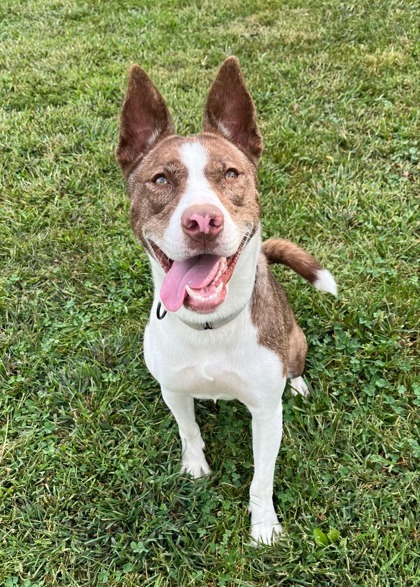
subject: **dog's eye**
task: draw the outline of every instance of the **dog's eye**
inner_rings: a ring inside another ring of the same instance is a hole
[[[234,180],[238,178],[238,173],[236,170],[232,169],[228,169],[226,172],[225,177],[226,180],[230,181]]]
[[[155,177],[153,181],[155,184],[160,186],[168,184],[168,182],[167,178],[163,175],[159,175]]]

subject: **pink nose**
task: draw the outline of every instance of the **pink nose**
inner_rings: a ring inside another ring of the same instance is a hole
[[[184,211],[181,218],[182,229],[186,235],[190,237],[191,239],[204,245],[208,242],[214,240],[223,229],[224,223],[224,218],[222,213],[216,206],[210,205],[198,205],[191,206]]]

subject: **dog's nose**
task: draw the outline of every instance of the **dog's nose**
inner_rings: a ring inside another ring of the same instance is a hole
[[[209,241],[214,240],[223,229],[224,223],[224,217],[221,211],[215,205],[198,205],[191,206],[184,211],[181,218],[182,229],[186,235],[196,242],[200,242],[204,244]]]

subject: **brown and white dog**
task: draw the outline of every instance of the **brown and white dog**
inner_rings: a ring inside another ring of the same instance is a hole
[[[305,336],[297,324],[282,288],[275,280],[269,268],[270,263],[284,263],[321,290],[336,294],[336,285],[332,276],[308,253],[289,241],[276,238],[261,243],[260,207],[257,185],[257,163],[262,151],[262,142],[256,119],[255,108],[242,76],[238,60],[231,56],[223,64],[210,90],[205,108],[204,129],[200,135],[185,138],[175,135],[169,112],[158,90],[140,67],[132,66],[121,116],[119,141],[116,156],[127,182],[131,206],[131,227],[149,256],[154,280],[154,303],[144,338],[144,355],[149,370],[160,384],[163,397],[178,423],[182,446],[182,470],[196,478],[210,474],[210,469],[203,451],[204,445],[194,414],[194,399],[238,399],[246,405],[252,416],[254,475],[250,489],[251,534],[254,543],[272,544],[281,531],[272,500],[274,470],[282,434],[282,394],[288,377],[294,391],[306,395],[307,387],[302,378],[307,347]]]

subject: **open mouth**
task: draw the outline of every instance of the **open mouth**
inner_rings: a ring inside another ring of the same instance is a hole
[[[156,257],[166,273],[160,292],[161,300],[168,311],[175,312],[183,305],[192,310],[203,313],[213,312],[224,301],[227,291],[227,285],[233,273],[236,264],[246,241],[244,238],[236,253],[228,258],[210,254],[203,254],[194,256],[182,261],[174,261],[168,258],[159,247],[149,241]]]

